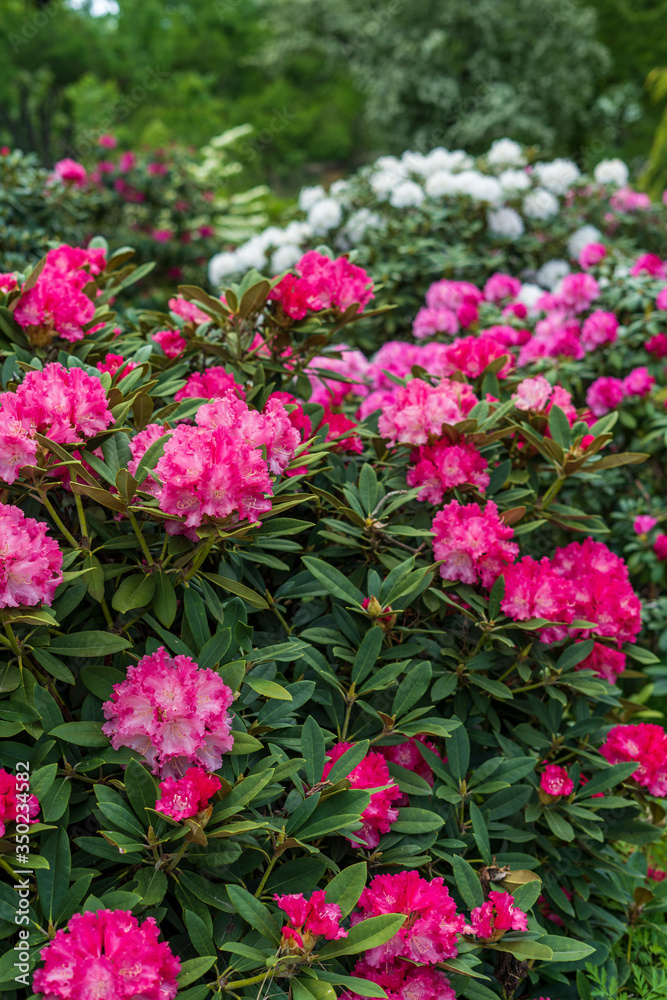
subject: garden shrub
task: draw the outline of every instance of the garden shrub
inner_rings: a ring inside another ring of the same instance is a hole
[[[545,290],[480,264],[476,284],[426,269],[412,292],[414,335],[376,340],[372,357],[357,348],[390,317],[378,276],[346,257],[310,250],[284,275],[251,270],[217,296],[185,284],[156,312],[122,309],[123,291],[143,274],[125,250],[113,252],[104,240],[52,249],[32,272],[2,274],[0,436],[0,615],[3,621],[0,717],[1,929],[0,988],[7,997],[162,997],[269,996],[302,1000],[388,996],[389,1000],[598,997],[600,983],[628,982],[627,940],[662,920],[666,897],[661,845],[667,737],[648,698],[663,674],[653,636],[664,569],[662,329],[667,281],[664,262],[604,237],[580,246],[580,265]],[[622,218],[636,241],[648,232]]]

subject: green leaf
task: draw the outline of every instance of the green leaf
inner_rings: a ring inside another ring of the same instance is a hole
[[[330,942],[319,951],[319,958],[324,961],[343,955],[351,955],[377,947],[389,940],[399,931],[406,919],[403,914],[384,914],[361,921],[351,928],[346,938]]]
[[[566,451],[570,446],[571,440],[571,431],[569,422],[563,410],[558,405],[552,405],[549,414],[548,423],[552,438]]]
[[[361,894],[365,888],[367,875],[367,867],[365,861],[345,867],[329,882],[326,888],[326,902],[339,904],[343,918],[349,914],[357,903]]]
[[[186,910],[184,914],[184,921],[187,928],[190,941],[200,956],[209,956],[216,951],[209,929],[201,918],[190,910]]]
[[[596,951],[595,947],[582,941],[576,939],[554,934],[555,935],[545,935],[540,938],[540,943],[548,947],[552,950],[552,961],[564,962],[569,961],[579,961],[591,955]]]
[[[140,573],[131,575],[122,580],[112,599],[112,607],[117,611],[124,613],[137,608],[148,606],[151,602],[156,586],[155,576]]]
[[[308,716],[303,726],[301,735],[302,743],[302,752],[305,759],[304,768],[307,782],[311,787],[321,780],[324,767],[326,754],[324,737],[321,729],[312,716]]]
[[[317,973],[320,980],[345,987],[352,992],[364,997],[377,998],[380,1000],[386,1000],[386,993],[382,988],[375,983],[367,980],[362,980],[356,977],[337,973],[317,968]]]
[[[175,591],[170,578],[166,573],[160,571],[154,575],[155,585],[155,593],[153,598],[152,607],[158,619],[165,627],[169,628],[173,623],[176,616],[177,608],[177,601]]]
[[[119,636],[103,631],[95,631],[79,632],[70,635],[54,636],[51,641],[50,650],[53,654],[75,657],[91,657],[96,656],[103,657],[127,649],[132,645],[130,641]]]
[[[327,781],[334,784],[346,777],[354,770],[367,754],[369,747],[369,741],[365,740],[353,745],[338,758],[333,765],[327,777]]]
[[[368,464],[364,464],[360,472],[359,479],[359,495],[362,505],[366,514],[370,516],[377,504],[378,498],[378,483],[376,473],[372,466]]]
[[[149,907],[157,906],[161,903],[168,888],[168,882],[167,877],[162,870],[151,867],[141,868],[135,875],[136,891],[142,899],[142,905]]]
[[[466,776],[469,764],[470,756],[470,741],[465,727],[461,726],[455,729],[447,743],[447,748],[448,766],[452,774],[459,782],[463,781]]]
[[[125,790],[133,810],[144,826],[149,826],[149,819],[145,808],[154,809],[156,802],[160,796],[155,780],[145,767],[136,760],[131,760],[125,772]]]
[[[201,574],[208,580],[225,590],[242,598],[253,607],[264,610],[266,610],[270,607],[264,598],[250,588],[230,578],[224,577],[218,574],[208,573]]]
[[[37,869],[35,876],[42,910],[47,920],[54,920],[63,899],[68,889],[71,866],[71,859],[68,832],[64,825],[55,830],[50,830],[41,837],[41,854],[49,863],[49,869]]]
[[[351,678],[354,683],[359,685],[372,669],[376,662],[382,646],[383,634],[381,627],[375,626],[366,631],[360,644],[353,663]]]
[[[254,691],[262,696],[285,701],[292,701],[292,696],[284,687],[273,681],[258,677],[254,677],[250,674],[246,675],[245,682]]]
[[[488,830],[484,818],[480,809],[472,800],[470,803],[470,815],[472,823],[473,833],[474,838],[482,859],[487,865],[491,865],[491,854]]]
[[[392,706],[391,713],[394,717],[399,718],[410,710],[422,697],[430,686],[432,674],[431,663],[427,660],[419,660],[408,672],[398,687]]]
[[[220,663],[231,644],[232,639],[231,628],[224,628],[220,627],[201,649],[197,658],[197,661],[201,669],[214,668]]]
[[[500,941],[486,946],[496,950],[509,953],[520,961],[528,961],[532,960],[547,961],[551,961],[553,957],[553,952],[551,948],[542,943],[537,941],[521,939],[516,940],[503,937]]]
[[[453,872],[457,888],[466,906],[471,909],[480,906],[484,903],[484,894],[478,877],[476,873],[469,863],[459,855],[452,855],[452,862]]]
[[[92,721],[88,722],[77,722],[65,723],[55,727],[49,734],[74,745],[86,747],[98,747],[109,746],[109,740],[101,731],[101,723]]]
[[[188,985],[194,982],[210,969],[212,965],[216,962],[216,955],[211,956],[204,956],[182,962],[180,972],[177,978],[179,990]]]
[[[239,886],[230,884],[226,887],[230,901],[240,915],[254,930],[258,931],[265,937],[272,941],[275,945],[279,945],[281,936],[279,925],[266,906],[259,901],[246,890]]]
[[[570,823],[559,813],[557,809],[549,808],[544,810],[544,817],[548,825],[555,836],[564,841],[569,842],[573,840],[575,836],[574,830]]]
[[[537,878],[532,881],[530,881],[518,886],[511,891],[514,897],[515,903],[522,911],[527,912],[532,908],[542,892],[542,884],[540,879]]]
[[[359,605],[364,601],[364,594],[353,585],[344,574],[324,561],[311,556],[305,556],[301,559],[311,574],[325,589],[331,596],[350,604]]]
[[[441,829],[446,821],[435,812],[419,808],[405,807],[399,809],[398,819],[392,825],[392,831],[398,833],[418,834],[430,832]]]
[[[630,777],[638,767],[638,761],[607,766],[598,772],[582,787],[576,793],[577,802],[586,799],[597,793],[605,791]]]

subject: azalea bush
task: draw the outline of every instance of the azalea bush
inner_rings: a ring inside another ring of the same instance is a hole
[[[541,289],[506,268],[477,283],[426,271],[401,340],[386,335],[365,353],[359,349],[392,316],[378,275],[335,249],[310,250],[280,268],[251,269],[217,294],[183,283],[155,310],[124,309],[123,295],[144,273],[130,253],[98,240],[52,248],[36,266],[0,274],[0,481],[0,614],[3,623],[0,715],[1,989],[9,999],[285,997],[294,1000],[422,1000],[598,997],[629,982],[633,942],[662,924],[667,898],[662,854],[667,737],[649,697],[660,682],[664,408],[661,395],[665,262],[606,239],[585,241],[570,272]]]

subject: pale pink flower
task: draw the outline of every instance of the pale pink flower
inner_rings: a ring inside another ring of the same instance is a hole
[[[216,672],[208,668],[200,668],[194,660],[184,655],[170,656],[163,646],[154,653],[145,656],[134,666],[129,666],[126,680],[114,685],[112,696],[102,707],[107,721],[101,729],[115,748],[130,747],[142,754],[154,773],[166,777],[180,777],[193,765],[210,772],[222,767],[222,754],[232,749],[233,739],[228,711],[233,701],[233,693]]]
[[[469,385],[444,378],[435,387],[415,377],[397,391],[393,402],[386,407],[379,419],[379,432],[390,444],[403,443],[417,445],[425,444],[441,436],[443,425],[462,422],[478,400]]]
[[[432,526],[434,535],[433,548],[435,559],[443,564],[439,567],[441,577],[448,580],[457,580],[470,584],[481,582],[485,588],[490,588],[498,577],[518,554],[519,548],[516,543],[509,541],[513,536],[512,528],[504,524],[494,503],[489,501],[483,510],[475,503],[462,506],[457,500],[453,500],[437,513]]]
[[[534,377],[525,379],[519,383],[512,397],[517,409],[524,411],[541,411],[545,409],[554,388],[543,375],[539,375]]]

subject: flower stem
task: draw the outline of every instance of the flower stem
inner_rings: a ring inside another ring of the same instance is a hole
[[[88,530],[87,526],[81,498],[79,494],[74,493],[75,502],[77,511],[80,529],[82,537],[82,545],[78,547],[88,550],[88,544],[89,546]]]
[[[149,567],[154,565],[154,561],[135,515],[130,511],[128,514],[130,522],[137,537]]]
[[[80,548],[79,544],[74,537],[65,526],[61,519],[48,499],[45,491],[40,491],[39,494],[40,499],[46,508],[50,516],[69,543],[74,548]]]

